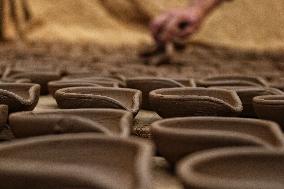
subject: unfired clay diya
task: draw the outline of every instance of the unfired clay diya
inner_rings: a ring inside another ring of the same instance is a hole
[[[150,92],[150,101],[151,105],[156,112],[162,117],[173,117],[196,116],[236,116],[240,114],[243,108],[241,101],[235,91],[222,89],[193,88],[169,88],[165,89],[158,89]]]
[[[284,162],[284,150],[270,150],[258,148],[229,148],[225,149],[206,151],[188,157],[180,162],[177,169],[177,173],[184,185],[185,189],[245,189],[243,188],[252,189],[280,189],[284,188],[284,182],[283,178],[284,172],[283,166]]]
[[[151,189],[150,164],[152,153],[152,149],[150,144],[144,141],[137,139],[124,139],[120,137],[109,137],[92,134],[68,134],[64,135],[60,135],[40,137],[35,137],[27,139],[23,139],[0,145],[0,187],[7,189],[17,189],[28,188],[32,189],[69,188],[94,188],[131,189],[135,188],[140,189]]]
[[[224,75],[222,76],[213,76],[197,81],[197,85],[201,87],[221,86],[266,86],[268,85],[266,81],[263,78],[259,77],[248,76],[238,75]]]
[[[253,99],[253,104],[255,111],[259,118],[264,119],[271,120],[276,122],[279,123],[283,130],[284,128],[284,95],[267,95],[263,96],[258,96]]]
[[[136,115],[140,109],[141,99],[141,91],[133,89],[119,88],[97,87],[72,87],[70,88],[64,88],[56,91],[55,98],[59,107],[65,109],[91,108],[106,108],[123,109],[131,112]]]
[[[41,87],[41,94],[46,94],[48,93],[48,89],[47,85],[49,81],[58,80],[61,78],[61,73],[58,69],[58,71],[50,70],[51,71],[42,70],[28,70],[14,69],[8,68],[5,72],[2,77],[4,79],[29,79],[32,83],[36,83],[40,85]]]
[[[256,118],[257,116],[254,110],[253,105],[253,98],[257,96],[268,95],[275,95],[284,94],[283,92],[278,89],[272,88],[257,87],[249,86],[215,86],[218,88],[222,88],[236,91],[242,102],[243,108],[243,110],[240,116],[243,117],[247,117]]]
[[[173,164],[184,157],[195,152],[211,149],[225,147],[248,146],[257,146],[265,148],[273,148],[280,149],[284,147],[284,139],[281,130],[277,124],[273,122],[259,120],[255,119],[235,118],[209,117],[190,117],[186,118],[178,118],[166,119],[154,122],[152,125],[152,131],[153,139],[157,147],[159,154],[167,159],[169,162]]]
[[[9,118],[9,124],[16,138],[23,138],[35,136],[55,134],[75,133],[84,132],[91,132],[102,133],[108,135],[125,137],[130,135],[131,130],[132,126],[132,115],[129,111],[110,109],[66,109],[64,110],[58,109],[54,110],[47,110],[36,112],[23,112],[11,114]]]
[[[130,78],[126,80],[126,84],[128,88],[138,89],[138,90],[142,91],[142,108],[145,109],[151,110],[152,109],[149,103],[149,92],[156,89],[165,88],[184,87],[186,86],[183,84],[172,79],[163,78],[151,77],[136,77],[134,78]]]
[[[38,84],[34,84],[20,83],[19,84],[15,83],[9,83],[3,84],[4,83],[0,84],[0,104],[5,104],[8,106],[9,112],[25,111],[32,110],[33,110],[35,106],[36,106],[39,99],[40,91],[40,87]]]

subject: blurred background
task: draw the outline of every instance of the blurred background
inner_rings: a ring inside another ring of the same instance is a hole
[[[149,43],[151,39],[148,29],[148,25],[151,19],[161,13],[172,8],[185,6],[189,0],[114,0],[77,0],[73,1],[67,0],[24,0],[28,4],[32,17],[31,21],[24,29],[25,34],[28,39],[34,41],[59,41],[81,43],[91,42],[103,46],[108,46],[135,45],[143,43]],[[229,3],[226,3],[219,8],[207,19],[200,32],[194,36],[190,41],[199,43],[236,48],[265,51],[278,51],[284,49],[284,0],[236,0]],[[8,29],[6,25],[7,34],[10,38],[14,38],[13,29]],[[21,0],[15,0],[16,6],[19,10]],[[4,10],[4,14],[9,15],[9,10]],[[2,0],[4,3],[10,0]]]
[[[138,76],[185,77],[199,78],[212,75],[229,74],[256,75],[273,81],[283,76],[284,70],[284,0],[234,0],[223,4],[210,14],[199,31],[190,38],[186,40],[187,48],[183,51],[174,54],[174,60],[161,60],[167,63],[161,66],[147,64],[138,54],[153,44],[149,29],[149,24],[154,17],[171,9],[188,5],[189,0],[63,0],[0,0],[0,40],[0,73],[4,71],[7,66],[22,67],[33,65],[52,65],[68,72],[80,69],[101,74],[121,74],[127,77]]]

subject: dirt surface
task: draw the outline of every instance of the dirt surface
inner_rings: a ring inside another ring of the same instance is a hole
[[[121,74],[126,77],[141,76],[159,76],[180,78],[181,77],[190,77],[195,78],[206,77],[211,75],[226,74],[238,74],[262,76],[268,79],[277,79],[283,75],[284,71],[284,54],[273,54],[231,50],[214,47],[216,48],[200,45],[191,45],[183,52],[177,55],[173,64],[159,66],[151,65],[145,65],[141,59],[137,55],[141,48],[134,48],[130,46],[126,46],[119,49],[108,49],[110,50],[101,49],[94,45],[84,44],[80,45],[64,44],[34,43],[29,45],[19,44],[12,44],[0,45],[0,67],[2,72],[6,66],[23,67],[42,67],[46,69],[61,69],[66,71],[66,73],[79,72],[91,72],[97,75],[110,74]]]

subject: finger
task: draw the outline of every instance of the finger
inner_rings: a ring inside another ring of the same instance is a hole
[[[178,28],[178,19],[175,18],[168,22],[168,23],[165,27],[165,28],[161,34],[160,33],[159,40],[165,43],[172,41],[172,40],[176,35],[177,34],[179,29]]]
[[[197,31],[199,27],[195,25],[190,25],[190,26],[182,30],[178,30],[180,31],[176,34],[178,38],[179,37],[182,38],[187,37],[191,35]]]
[[[165,26],[168,21],[169,17],[170,18],[168,14],[167,14],[160,16],[153,21],[150,25],[150,29],[155,40],[157,40],[159,35],[163,30]]]

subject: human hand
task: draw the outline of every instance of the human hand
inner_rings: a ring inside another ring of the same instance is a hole
[[[150,27],[153,37],[158,44],[165,44],[173,41],[177,38],[182,39],[191,35],[196,32],[199,28],[205,15],[202,10],[199,9],[195,7],[189,7],[191,8],[180,9],[176,9],[155,18],[151,24]]]

